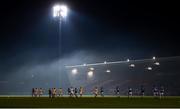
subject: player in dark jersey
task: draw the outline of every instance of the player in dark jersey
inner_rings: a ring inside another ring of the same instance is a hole
[[[132,88],[129,88],[128,91],[128,98],[133,95],[132,90]]]
[[[49,88],[48,93],[49,94],[49,98],[53,97],[52,96],[52,92],[51,88]]]
[[[164,95],[164,87],[162,85],[160,88],[160,93],[159,91],[160,100]]]
[[[70,97],[71,92],[70,88],[68,88],[67,92],[68,90],[68,94]]]
[[[115,92],[116,96],[120,96],[120,89],[118,85],[115,90]]]
[[[104,90],[102,86],[100,89],[101,98],[102,97],[104,97]]]
[[[78,96],[78,89],[76,87],[74,90],[74,94],[77,99]]]
[[[32,97],[36,96],[35,95],[35,90],[36,89],[32,88]]]
[[[145,89],[143,85],[141,85],[141,90],[140,95],[143,97],[145,93]]]
[[[154,87],[153,92],[154,97],[158,96],[158,88],[156,87]]]

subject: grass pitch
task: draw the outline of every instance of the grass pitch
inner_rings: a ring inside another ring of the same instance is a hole
[[[40,97],[42,98],[22,97],[0,97],[0,108],[12,108],[10,107],[17,108],[29,108],[27,107],[36,108],[55,108],[59,107],[66,108],[107,108],[114,108],[118,107],[119,109],[120,107],[127,108],[125,107],[132,108],[130,107],[137,108],[143,107],[146,108],[167,108],[180,107],[180,97],[166,97],[162,99],[151,97],[143,97],[145,98],[137,97],[128,98],[126,97],[96,97],[98,98],[91,97],[73,98],[68,97],[56,98]]]

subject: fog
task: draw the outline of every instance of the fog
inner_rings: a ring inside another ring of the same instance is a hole
[[[1,77],[0,84],[1,85],[0,94],[30,94],[32,88],[43,88],[47,90],[48,88],[57,87],[57,88],[62,87],[65,91],[69,86],[78,87],[83,86],[87,88],[87,90],[91,90],[94,86],[103,86],[108,88],[111,90],[117,85],[122,86],[122,93],[124,93],[129,86],[133,87],[138,88],[141,84],[146,85],[148,90],[150,91],[154,84],[158,86],[162,85],[166,86],[169,90],[169,94],[173,89],[173,94],[178,94],[179,88],[178,80],[180,68],[180,58],[178,57],[163,58],[158,60],[160,62],[160,66],[154,66],[152,61],[146,61],[139,63],[138,62],[134,63],[137,66],[133,69],[129,68],[129,64],[119,64],[104,66],[94,66],[95,70],[94,78],[87,78],[88,67],[77,68],[79,74],[75,75],[72,75],[71,68],[66,68],[65,65],[75,65],[82,64],[86,63],[86,64],[102,62],[107,61],[113,61],[126,60],[125,55],[121,55],[117,52],[115,53],[113,52],[114,55],[102,52],[101,53],[93,51],[87,51],[81,50],[83,51],[78,51],[64,56],[60,58],[55,58],[51,60],[40,62],[36,56],[36,58],[28,59],[29,61],[24,60],[25,62],[19,65],[13,64],[13,67],[10,66],[6,72],[2,68],[1,71],[3,76]],[[145,68],[149,66],[153,66],[153,70],[148,72]],[[104,70],[111,69],[111,73],[105,73]],[[41,58],[43,57],[38,57]]]

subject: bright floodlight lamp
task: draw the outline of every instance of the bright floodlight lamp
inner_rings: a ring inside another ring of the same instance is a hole
[[[130,67],[134,68],[135,66],[135,64],[130,64]]]
[[[74,75],[78,73],[78,71],[75,67],[72,71],[72,75],[73,73]]]
[[[60,19],[66,17],[67,16],[67,12],[68,12],[67,6],[63,5],[55,5],[53,8],[53,16],[55,17],[59,17]]]
[[[105,62],[104,60],[104,64],[107,64],[106,60]]]
[[[85,64],[84,62],[83,66],[87,66],[86,62]]]
[[[105,71],[108,73],[110,73],[112,71],[108,69],[108,70]]]
[[[153,59],[154,60],[157,58],[154,56]]]
[[[89,71],[88,73],[88,77],[92,77],[93,75],[93,71]]]
[[[152,70],[152,67],[149,67],[146,69],[151,70]]]
[[[158,66],[159,65],[161,64],[158,62],[153,63]]]
[[[93,71],[95,69],[92,67],[88,69],[92,70],[90,71]]]
[[[131,60],[127,59],[127,63],[128,62]]]

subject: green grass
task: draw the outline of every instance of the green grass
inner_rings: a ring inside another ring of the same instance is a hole
[[[47,107],[48,108],[58,107],[71,108],[71,107],[76,108],[93,108],[104,107],[109,108],[109,107],[113,108],[118,107],[137,107],[135,108],[144,107],[148,108],[152,107],[156,107],[156,108],[160,107],[162,108],[169,107],[173,108],[174,107],[180,107],[180,97],[166,97],[162,99],[150,97],[146,97],[142,98],[138,97],[129,98],[129,99],[126,97],[117,98],[119,97],[106,97],[102,98],[100,97],[96,98],[92,97],[74,98],[65,97],[61,98],[56,98],[50,99],[47,97],[38,98],[24,97],[0,97],[0,107],[3,108],[8,107],[8,108],[12,107],[21,108],[21,107],[28,108],[28,107],[35,108],[43,108]]]

